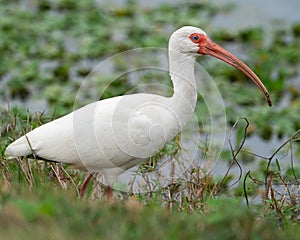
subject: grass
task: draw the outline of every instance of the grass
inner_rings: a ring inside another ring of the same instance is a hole
[[[280,239],[284,237],[291,239],[296,239],[300,229],[296,226],[291,226],[285,231],[279,230],[279,226],[274,221],[272,216],[265,217],[261,220],[258,212],[245,207],[239,200],[224,198],[206,199],[205,211],[194,211],[189,213],[176,210],[170,212],[165,208],[161,207],[158,200],[147,206],[141,205],[137,200],[131,199],[107,206],[104,203],[74,200],[74,197],[66,192],[58,192],[49,188],[45,197],[45,188],[41,191],[34,191],[28,196],[12,195],[6,199],[7,203],[3,205],[1,213],[1,225],[4,230],[0,234],[2,238],[16,239],[22,235],[22,239],[62,239],[69,238],[80,239],[84,238],[91,239],[137,239],[141,238],[146,239],[197,239],[218,238],[227,239]]]
[[[151,201],[147,198],[148,204],[142,204],[140,200],[135,197],[115,201],[112,205],[108,205],[104,202],[85,199],[78,199],[75,192],[70,189],[63,190],[53,184],[46,184],[38,185],[30,191],[26,190],[19,183],[8,186],[2,185],[1,192],[1,207],[0,216],[2,229],[0,234],[1,238],[21,239],[62,239],[69,238],[80,239],[84,238],[91,239],[101,238],[110,239],[137,239],[141,238],[150,239],[180,239],[184,238],[191,239],[199,238],[246,239],[280,239],[284,238],[297,239],[300,230],[297,223],[287,217],[281,219],[269,205],[252,205],[247,207],[240,198],[233,198],[223,194],[219,196],[206,196],[196,208],[190,210],[188,201],[182,210],[175,205],[171,210],[165,207],[166,202],[162,200],[159,192],[153,195]],[[147,196],[138,196],[143,199]]]
[[[299,196],[296,189],[287,187],[292,184],[297,187],[297,172],[290,173],[289,178],[285,177],[286,172],[280,169],[280,164],[276,158],[276,154],[291,143],[299,140],[299,135],[295,135],[285,143],[258,169],[241,175],[235,188],[231,187],[232,174],[230,172],[231,167],[239,164],[240,154],[247,135],[244,135],[239,146],[232,152],[233,156],[232,161],[228,168],[228,172],[224,171],[224,177],[219,179],[210,174],[203,174],[203,170],[196,166],[188,170],[183,177],[166,186],[160,186],[155,192],[151,187],[147,193],[115,193],[115,201],[111,205],[98,195],[94,197],[91,183],[84,198],[79,198],[78,190],[84,179],[84,174],[60,164],[50,163],[25,158],[17,161],[8,161],[1,155],[0,219],[2,228],[0,238],[21,239],[62,239],[69,238],[80,239],[84,237],[90,239],[98,238],[113,239],[137,239],[141,238],[150,239],[174,239],[215,238],[230,239],[234,238],[243,239],[280,239],[284,238],[297,239],[300,230],[299,225]],[[8,117],[11,123],[16,122],[15,127],[8,127],[7,134],[12,136],[22,132],[20,122],[10,113]],[[27,122],[23,127],[33,126],[43,121],[43,117],[29,115]],[[149,168],[144,164],[143,171],[138,174],[143,174],[147,171],[155,171],[155,165]],[[175,154],[168,146],[161,154]],[[256,199],[259,195],[259,202],[254,202],[252,198]],[[247,133],[247,124],[243,131]],[[278,186],[285,187],[279,191]]]
[[[86,174],[59,164],[46,163],[32,159],[7,160],[4,156],[5,147],[21,135],[72,110],[76,93],[82,81],[95,65],[82,62],[98,62],[105,57],[136,47],[165,47],[170,30],[188,24],[205,28],[212,17],[222,11],[230,11],[231,6],[214,6],[197,2],[183,3],[173,6],[163,5],[152,8],[140,8],[135,1],[130,1],[123,7],[117,7],[110,4],[98,7],[93,1],[80,1],[76,3],[66,0],[38,2],[27,11],[16,1],[2,1],[0,25],[0,74],[1,102],[19,102],[18,106],[14,105],[1,109],[0,128],[0,239],[67,239],[98,238],[109,239],[191,239],[198,238],[233,239],[296,239],[299,235],[299,195],[297,191],[300,171],[297,161],[300,155],[299,142],[299,89],[294,80],[299,74],[299,24],[295,24],[289,29],[277,29],[269,46],[264,45],[264,32],[260,27],[234,32],[224,30],[210,33],[218,43],[240,45],[251,57],[246,61],[262,79],[270,91],[275,103],[275,108],[267,109],[262,98],[253,98],[258,89],[245,86],[244,76],[215,61],[199,60],[213,76],[225,102],[228,125],[233,126],[230,150],[222,152],[222,158],[227,162],[221,175],[212,175],[194,164],[181,178],[166,186],[161,186],[156,182],[150,182],[147,194],[115,192],[116,200],[112,205],[106,204],[90,185],[84,198],[79,198],[78,190]],[[274,146],[274,156],[258,156],[253,149],[251,154],[243,147],[248,138],[254,133],[267,140],[275,135],[284,139],[281,146]],[[155,172],[157,161],[162,156],[174,157],[179,147],[175,141],[139,168],[139,174],[144,177],[147,172]],[[126,93],[134,87],[128,80],[129,76],[123,76],[110,86],[104,94],[105,98]],[[27,109],[26,101],[34,99],[46,99],[45,113],[34,113]],[[166,73],[149,72],[141,76],[146,83],[158,81],[169,85]],[[208,111],[199,98],[197,113],[202,122],[211,123],[204,117]],[[210,159],[209,148],[204,142],[201,146],[203,160]],[[99,83],[101,87],[111,80],[110,74],[101,73]],[[244,171],[243,162],[259,162],[258,167]],[[125,61],[115,61],[114,69],[127,71]],[[288,96],[288,108],[278,106],[283,96]],[[143,57],[137,60],[140,65],[153,59]],[[93,93],[91,88],[91,93],[86,93],[82,101],[90,100]],[[236,119],[246,116],[248,121]],[[208,134],[203,127],[201,134]],[[239,169],[238,173],[233,172],[234,167]]]

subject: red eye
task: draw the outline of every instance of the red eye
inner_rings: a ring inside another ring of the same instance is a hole
[[[190,39],[193,41],[191,42],[198,43],[202,40],[203,40],[203,35],[202,35],[198,33],[194,33],[190,35]]]

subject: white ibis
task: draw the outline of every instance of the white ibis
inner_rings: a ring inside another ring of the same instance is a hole
[[[197,99],[197,94],[194,73],[195,58],[202,55],[211,55],[231,65],[241,71],[253,81],[262,91],[269,105],[272,104],[268,91],[260,80],[251,69],[236,57],[212,41],[203,30],[190,26],[185,26],[172,33],[169,42],[169,71],[175,92],[170,98],[157,95],[144,93],[120,96],[98,101],[87,105],[67,115],[39,127],[29,132],[12,143],[6,149],[5,155],[11,158],[33,155],[38,159],[48,160],[72,165],[76,168],[83,169],[93,172],[102,172],[108,187],[108,201],[112,196],[112,188],[119,174],[128,169],[138,164],[146,158],[151,156],[162,148],[166,142],[172,140],[181,130],[193,114]]]

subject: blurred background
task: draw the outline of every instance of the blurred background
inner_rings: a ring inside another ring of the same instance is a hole
[[[224,101],[228,127],[232,127],[239,118],[246,117],[250,124],[247,130],[245,149],[265,157],[274,152],[276,148],[300,128],[300,51],[300,2],[296,0],[283,1],[275,0],[260,1],[256,0],[248,1],[226,0],[201,1],[157,0],[147,1],[123,0],[89,0],[85,1],[55,0],[42,1],[32,0],[14,1],[2,0],[0,10],[0,104],[2,111],[1,131],[4,131],[9,122],[5,112],[9,109],[21,119],[20,124],[24,126],[28,117],[28,113],[42,112],[49,117],[41,120],[47,122],[51,118],[56,118],[73,110],[76,96],[81,83],[98,63],[118,53],[135,48],[152,47],[166,48],[170,34],[176,29],[184,25],[193,25],[203,28],[212,39],[247,63],[262,80],[270,92],[274,106],[269,108],[257,88],[247,80],[241,73],[213,58],[203,57],[198,60],[215,81]],[[97,89],[105,89],[102,99],[127,93],[138,84],[158,82],[171,85],[167,72],[145,72],[137,83],[126,74],[112,81],[111,76],[114,71],[126,71],[126,60],[114,62],[98,74],[97,86],[81,96],[81,104],[97,100]],[[200,95],[196,111],[201,121],[205,121],[205,117],[211,109],[205,109]],[[234,131],[234,141],[238,142],[243,137],[243,128]],[[158,60],[145,56],[137,60],[137,64],[144,62]],[[299,145],[293,148],[293,155],[300,159]],[[231,160],[230,153],[225,148],[222,158]],[[244,161],[253,161],[253,157],[247,156]]]

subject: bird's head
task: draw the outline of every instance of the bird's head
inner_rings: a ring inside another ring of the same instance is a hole
[[[198,28],[190,26],[184,26],[173,33],[170,38],[169,44],[169,48],[171,51],[175,51],[179,53],[195,57],[202,55],[209,55],[217,58],[231,65],[236,68],[242,72],[252,80],[261,90],[264,94],[269,106],[272,106],[272,102],[269,94],[267,90],[261,81],[253,71],[244,63],[239,59],[223,48],[211,40],[204,31]]]

